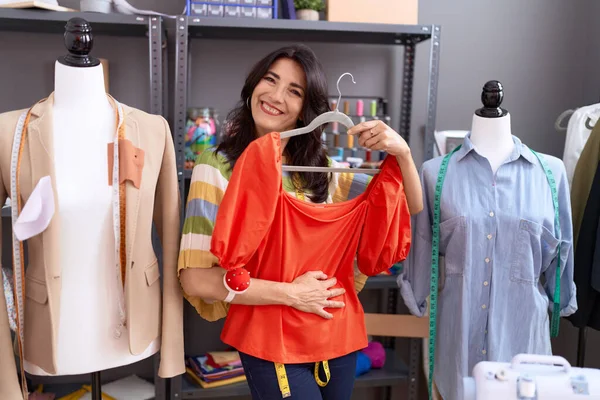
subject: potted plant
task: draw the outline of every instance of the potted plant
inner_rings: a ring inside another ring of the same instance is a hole
[[[319,20],[319,12],[324,9],[324,5],[323,0],[294,0],[294,6],[296,10],[296,15],[298,19],[305,20]]]

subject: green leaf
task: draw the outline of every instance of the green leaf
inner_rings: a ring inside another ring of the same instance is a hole
[[[324,5],[323,0],[294,0],[294,5],[296,10],[305,9],[309,9],[317,11],[319,11],[323,10],[325,6]]]

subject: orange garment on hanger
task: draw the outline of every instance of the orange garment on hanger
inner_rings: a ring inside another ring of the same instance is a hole
[[[331,277],[337,277],[337,285],[345,288],[346,294],[332,300],[344,301],[345,307],[338,309],[325,309],[334,316],[328,319],[287,306],[272,305],[258,306],[231,304],[221,336],[222,341],[245,353],[265,360],[282,363],[303,363],[332,359],[368,346],[363,309],[354,287],[354,264],[356,256],[360,271],[369,276],[379,274],[407,257],[411,242],[411,221],[401,171],[395,158],[388,156],[364,193],[348,201],[330,204],[316,204],[300,200],[285,192],[282,185],[281,141],[279,133],[274,132],[253,141],[237,160],[217,215],[211,243],[211,252],[219,259],[219,265],[228,270],[245,267],[251,277],[279,282],[291,282],[305,272],[319,270]]]

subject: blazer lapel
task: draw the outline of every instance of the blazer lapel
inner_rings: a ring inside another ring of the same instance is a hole
[[[138,215],[140,206],[140,190],[143,188],[138,189],[130,181],[126,180],[125,182],[126,188],[126,241],[127,265],[131,268],[133,245],[135,239]],[[125,136],[135,148],[140,146],[139,130],[136,122],[129,118],[130,108],[126,106],[122,106],[123,108],[125,131]],[[143,179],[141,183],[143,186]]]
[[[59,204],[56,189],[56,182],[54,164],[53,133],[53,110],[54,96],[52,93],[47,99],[38,103],[33,107],[27,133],[27,141],[28,147],[24,150],[29,152],[28,157],[24,154],[22,160],[28,160],[28,169],[23,161],[21,164],[20,179],[22,183],[29,182],[29,187],[21,187],[22,191],[26,190],[29,195],[41,178],[45,176],[50,176],[54,197],[55,210],[54,215],[48,227],[42,233],[42,237],[44,252],[44,258],[46,266],[46,280],[52,279],[61,275],[58,250],[60,246],[59,223]]]

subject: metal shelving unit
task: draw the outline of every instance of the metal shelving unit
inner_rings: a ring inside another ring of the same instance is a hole
[[[177,159],[181,202],[185,204],[185,180],[192,174],[184,169],[185,130],[187,103],[191,75],[188,66],[189,41],[194,38],[203,39],[218,39],[295,42],[345,43],[404,46],[404,67],[400,73],[402,77],[402,94],[399,133],[408,141],[410,137],[413,95],[413,82],[417,44],[429,41],[427,112],[425,124],[425,159],[431,158],[433,153],[441,29],[439,25],[409,25],[338,23],[323,21],[238,19],[226,18],[202,18],[190,16],[179,16],[175,24],[175,61],[174,136]],[[408,387],[408,400],[417,400],[421,339],[410,339],[410,353],[408,366],[393,354],[389,354],[388,362],[382,370],[373,370],[357,379],[356,387],[387,387],[384,397],[390,398],[390,388],[404,382]],[[241,383],[210,389],[203,389],[188,381],[186,377],[182,376],[171,379],[170,399],[233,398],[249,394],[247,383]],[[385,313],[397,313],[398,291],[395,276],[377,276],[368,279],[365,289],[387,290]],[[384,342],[393,346],[394,340],[387,337]]]
[[[80,17],[90,22],[93,30],[94,40],[107,36],[116,37],[148,37],[148,60],[150,97],[147,112],[167,117],[166,92],[168,87],[167,64],[167,39],[165,27],[161,17],[153,16],[128,15],[115,13],[109,14],[86,12],[66,12],[35,9],[22,9],[0,8],[0,31],[64,34],[66,21],[74,17]],[[167,391],[166,386],[167,380],[159,378],[157,374],[159,357],[157,354],[154,358],[154,379],[156,399],[165,399]],[[79,388],[82,384],[66,384],[44,385],[61,395],[65,395]],[[2,218],[10,218],[10,207],[4,207],[2,203],[1,214]],[[3,251],[11,252],[10,242],[4,242]]]
[[[121,36],[148,37],[149,53],[148,59],[150,75],[150,107],[148,112],[154,114],[165,115],[165,108],[163,98],[164,88],[166,84],[164,73],[166,58],[164,54],[166,35],[161,17],[118,14],[106,14],[86,12],[65,12],[34,9],[20,9],[0,8],[0,31],[7,31],[41,33],[53,33],[64,34],[65,24],[70,18],[79,17],[86,19],[92,25],[94,37],[109,36]]]

